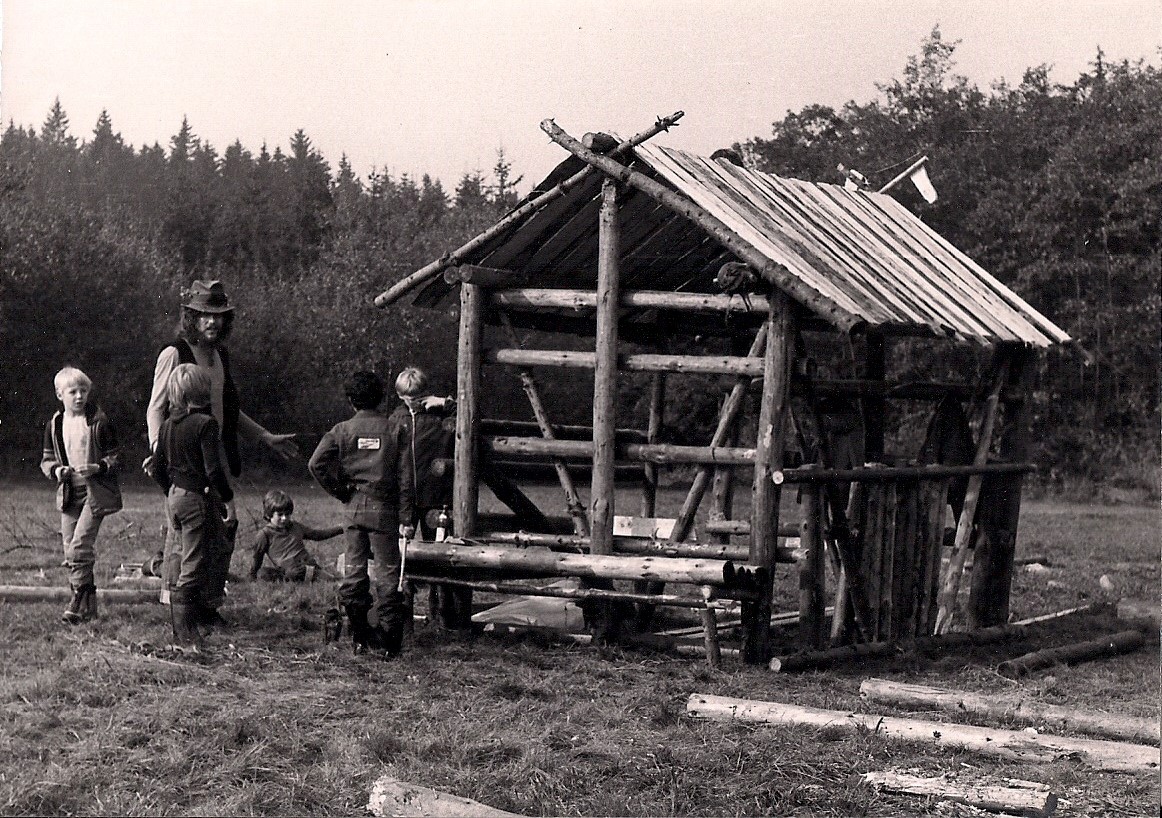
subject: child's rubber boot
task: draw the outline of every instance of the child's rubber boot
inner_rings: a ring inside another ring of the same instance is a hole
[[[323,622],[324,644],[330,644],[339,641],[342,635],[343,625],[343,619],[342,612],[337,608],[332,607],[326,610],[323,617]]]
[[[84,607],[81,613],[83,619],[87,621],[98,619],[98,611],[97,590],[96,586],[92,584],[88,586],[88,593],[84,601]]]
[[[201,633],[198,627],[198,619],[199,607],[187,594],[174,590],[171,594],[170,613],[174,639],[174,646],[183,652],[200,653],[204,645]]]
[[[372,630],[368,622],[368,616],[369,608],[365,606],[347,605],[343,607],[347,616],[352,639],[353,651],[355,655],[365,654],[371,646]]]
[[[85,605],[84,592],[84,586],[79,587],[72,587],[72,597],[65,610],[61,615],[60,620],[64,623],[72,625],[79,624],[84,621],[82,613]]]

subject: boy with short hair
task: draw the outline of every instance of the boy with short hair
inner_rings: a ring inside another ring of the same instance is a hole
[[[207,622],[216,598],[213,583],[214,561],[226,546],[227,538],[224,516],[225,505],[234,499],[226,474],[226,467],[220,459],[219,425],[211,412],[211,376],[206,370],[193,364],[178,364],[167,378],[167,396],[170,412],[160,427],[151,465],[151,475],[166,494],[167,515],[175,537],[167,543],[166,565],[172,567],[165,580],[170,592],[170,607],[175,646],[198,653],[202,646],[202,636],[198,626]]]
[[[308,463],[309,471],[322,488],[345,505],[349,520],[346,528],[345,567],[337,594],[349,621],[355,654],[362,654],[373,648],[383,650],[385,660],[401,654],[407,611],[404,595],[399,589],[402,566],[399,546],[401,493],[400,474],[401,457],[408,458],[405,431],[399,423],[378,411],[385,397],[382,381],[374,372],[364,371],[353,373],[344,390],[356,413],[349,419],[339,423],[323,436]],[[378,622],[373,629],[367,618],[373,604],[368,559],[375,558],[376,576],[374,600]]]
[[[56,412],[45,428],[41,467],[43,474],[58,483],[57,506],[61,514],[62,541],[69,571],[69,582],[73,595],[60,620],[73,625],[97,617],[97,605],[94,569],[96,556],[95,544],[103,518],[121,509],[122,501],[117,475],[120,448],[115,430],[105,413],[89,399],[92,386],[90,378],[78,368],[65,366],[54,377],[55,394],[64,407]]]
[[[311,528],[293,519],[294,505],[293,499],[283,491],[275,489],[267,492],[263,499],[263,511],[267,524],[259,532],[255,541],[250,576],[252,581],[261,577],[266,581],[312,582],[320,565],[305,547],[304,540],[321,541],[343,534],[343,528],[338,526],[321,529]],[[272,567],[263,567],[264,557],[269,557]]]
[[[401,522],[405,528],[405,536],[411,537],[418,528],[423,538],[428,541],[435,540],[436,518],[452,501],[452,465],[454,453],[455,432],[451,417],[455,409],[455,399],[431,395],[426,374],[420,368],[412,366],[401,371],[395,382],[396,392],[402,403],[391,415],[406,429],[410,467],[402,470],[404,495],[413,501],[401,509]],[[472,589],[436,583],[430,590],[430,607],[443,627],[461,634],[468,634],[471,630]]]

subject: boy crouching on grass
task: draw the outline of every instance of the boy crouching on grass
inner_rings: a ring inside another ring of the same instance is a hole
[[[44,475],[57,482],[57,506],[61,514],[61,533],[73,597],[60,618],[64,623],[75,624],[96,618],[97,608],[95,577],[96,542],[102,518],[123,508],[117,476],[119,446],[114,428],[102,410],[89,400],[92,384],[90,378],[77,368],[65,366],[54,377],[55,394],[64,407],[56,412],[45,428],[41,468]]]
[[[401,570],[399,511],[401,503],[400,455],[407,457],[406,432],[399,423],[379,411],[385,396],[383,381],[373,372],[361,371],[353,374],[344,390],[356,413],[348,420],[338,423],[322,437],[308,464],[309,471],[322,488],[345,505],[348,516],[343,576],[338,589],[339,601],[347,615],[356,655],[372,649],[383,651],[385,660],[400,655],[408,612],[400,586]],[[369,557],[376,560],[375,601],[378,625],[371,627],[368,618],[373,602],[368,566]]]
[[[318,563],[305,546],[304,540],[321,541],[343,534],[343,528],[338,526],[322,529],[310,528],[293,519],[294,503],[291,497],[284,492],[276,489],[267,492],[263,499],[263,511],[267,524],[259,532],[254,545],[253,558],[250,574],[251,580],[302,582],[313,581],[320,568]],[[272,567],[263,567],[263,562],[267,556],[270,560]]]

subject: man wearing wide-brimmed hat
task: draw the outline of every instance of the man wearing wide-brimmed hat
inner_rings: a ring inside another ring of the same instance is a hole
[[[230,357],[224,345],[232,329],[234,313],[222,282],[195,280],[184,293],[178,337],[162,349],[156,362],[151,396],[146,415],[150,451],[156,446],[159,428],[168,413],[166,384],[170,374],[179,364],[188,363],[204,368],[211,376],[211,410],[221,429],[222,456],[233,476],[238,477],[242,471],[238,445],[240,435],[250,440],[262,442],[284,458],[296,458],[299,453],[292,434],[273,434],[241,411],[238,391],[231,374]],[[217,609],[223,600],[224,590],[237,524],[233,503],[226,505],[227,530],[231,533],[228,552],[211,559],[210,578],[202,600],[204,618],[208,624],[222,623]],[[163,547],[161,560],[156,556],[146,565],[151,573],[159,574],[165,552]]]

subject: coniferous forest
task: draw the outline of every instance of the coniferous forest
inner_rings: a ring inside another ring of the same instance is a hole
[[[455,304],[441,311],[373,307],[372,298],[392,283],[487,228],[518,201],[520,157],[499,152],[491,172],[464,175],[449,192],[439,180],[375,172],[359,178],[343,156],[332,166],[301,129],[283,146],[210,145],[184,118],[166,144],[128,145],[117,131],[114,110],[91,124],[69,122],[66,100],[58,100],[39,125],[8,123],[0,142],[0,462],[6,476],[30,473],[39,459],[41,429],[54,408],[52,375],[65,362],[80,366],[94,379],[96,398],[116,422],[131,456],[144,453],[144,417],[156,352],[176,331],[181,288],[193,278],[221,278],[240,314],[230,345],[246,412],[273,430],[300,432],[304,450],[347,411],[339,389],[344,374],[367,365],[386,375],[411,362],[429,369],[438,388],[452,389],[455,370]],[[905,185],[894,192],[908,207],[1073,336],[1091,357],[1066,349],[1044,355],[1033,419],[1042,479],[1154,487],[1158,480],[1162,253],[1162,72],[1149,62],[1108,64],[1098,51],[1086,72],[1063,85],[1046,66],[1029,67],[1019,83],[979,88],[955,73],[955,45],[935,30],[897,78],[876,84],[875,100],[834,108],[813,104],[774,122],[769,136],[739,134],[736,148],[758,169],[812,181],[839,182],[838,163],[861,170],[877,188],[913,157],[926,153],[939,200],[929,205]],[[715,394],[705,394],[708,411],[687,413],[713,424]],[[893,366],[909,371],[907,346],[899,346]]]

